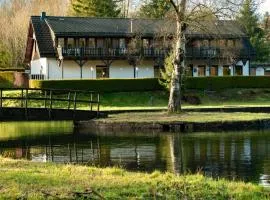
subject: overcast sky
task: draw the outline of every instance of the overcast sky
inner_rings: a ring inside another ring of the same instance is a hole
[[[264,3],[261,4],[259,9],[261,14],[263,14],[268,11],[270,14],[270,0],[264,0]]]

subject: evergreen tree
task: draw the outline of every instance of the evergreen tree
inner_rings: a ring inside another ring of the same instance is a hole
[[[268,59],[269,53],[269,49],[267,43],[265,39],[265,35],[264,30],[260,28],[259,23],[259,18],[257,12],[256,14],[257,9],[255,0],[245,0],[241,9],[240,12],[239,17],[238,15],[237,20],[242,26],[246,32],[250,39],[250,41],[256,52],[256,61],[260,61],[262,62]]]
[[[145,1],[143,5],[141,7],[139,11],[139,15],[140,17],[153,18],[164,18],[167,12],[170,10],[171,6],[170,2],[162,0],[152,0],[148,1]]]
[[[118,8],[117,3],[115,0],[71,0],[71,8],[72,14],[73,14],[77,16],[84,16],[103,17],[118,17],[120,13],[120,9]]]

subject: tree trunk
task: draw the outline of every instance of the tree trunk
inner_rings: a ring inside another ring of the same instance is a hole
[[[174,70],[172,76],[170,91],[170,94],[168,106],[168,112],[177,112],[181,111],[181,84],[180,86],[181,78],[181,66],[180,57],[183,56],[179,53],[181,53],[180,48],[181,50],[181,44],[182,40],[181,35],[182,30],[181,29],[181,24],[179,20],[177,20],[177,27],[176,42],[174,50]]]

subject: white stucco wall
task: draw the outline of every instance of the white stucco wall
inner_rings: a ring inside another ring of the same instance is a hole
[[[256,76],[264,76],[264,73],[265,71],[263,67],[259,67],[257,68],[256,69]]]
[[[47,69],[48,73],[47,71],[48,76],[47,78],[51,80],[52,79],[62,79],[62,70],[60,66],[58,66],[58,61],[54,58],[48,58],[47,61]]]
[[[138,67],[138,71],[137,72],[138,78],[154,78],[154,62],[152,61],[142,61]]]
[[[31,68],[31,75],[44,75],[44,76],[46,80],[47,74],[47,58],[39,58],[41,59],[33,60],[32,59],[30,66],[31,64],[30,70]]]
[[[109,70],[110,78],[134,78],[134,71],[133,67],[128,64],[127,61],[114,61],[111,65]]]

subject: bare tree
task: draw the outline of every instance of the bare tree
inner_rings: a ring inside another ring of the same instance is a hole
[[[5,0],[0,5],[0,25],[2,28],[0,31],[0,39],[2,42],[6,52],[11,55],[8,63],[9,67],[18,67],[23,66],[23,62],[24,58],[25,48],[27,37],[27,33],[29,25],[30,15],[39,15],[43,11],[47,12],[50,15],[66,15],[67,9],[68,0],[14,0]]]
[[[185,73],[186,69],[185,60],[185,53],[186,49],[185,46],[187,42],[186,35],[187,27],[194,27],[201,30],[205,30],[207,32],[205,23],[207,23],[201,19],[209,19],[209,16],[215,16],[220,19],[231,19],[238,10],[239,6],[241,6],[241,0],[222,0],[218,1],[210,0],[167,0],[172,4],[173,10],[170,14],[173,20],[176,25],[176,30],[174,36],[173,59],[173,71],[171,76],[171,80],[170,95],[168,105],[168,112],[177,112],[181,111],[181,87]],[[203,10],[207,10],[207,12],[202,12]]]

